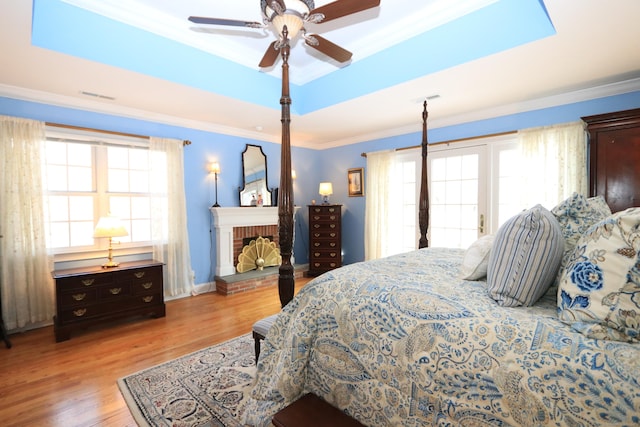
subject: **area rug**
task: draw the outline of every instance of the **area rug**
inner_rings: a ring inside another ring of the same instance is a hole
[[[128,376],[118,380],[118,386],[136,422],[141,426],[213,426],[236,427],[243,426],[238,420],[255,374],[254,343],[250,333],[223,343],[187,355]]]

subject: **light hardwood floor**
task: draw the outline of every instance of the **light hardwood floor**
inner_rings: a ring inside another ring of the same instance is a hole
[[[157,319],[139,317],[71,333],[71,340],[56,343],[52,326],[17,334],[10,335],[13,347],[7,350],[0,341],[0,426],[136,426],[116,384],[118,378],[250,332],[252,324],[259,319],[278,312],[280,305],[276,286],[228,296],[212,293],[166,302],[166,317]],[[309,279],[296,279],[296,290],[300,289]]]

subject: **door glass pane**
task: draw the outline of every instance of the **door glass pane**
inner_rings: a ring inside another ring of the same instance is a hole
[[[479,191],[481,178],[479,173],[484,147],[475,147],[438,151],[429,154],[431,171],[430,178],[430,246],[437,247],[451,247],[466,248],[478,238],[479,199]]]

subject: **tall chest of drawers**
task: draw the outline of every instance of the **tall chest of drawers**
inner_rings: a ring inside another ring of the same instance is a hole
[[[163,280],[162,263],[148,260],[122,263],[117,267],[110,268],[94,267],[57,270],[53,272],[56,289],[56,315],[53,320],[56,342],[68,340],[73,329],[94,325],[118,318],[136,315],[151,315],[155,317],[165,317],[165,307],[163,293]]]
[[[309,241],[310,246],[309,253],[309,270],[307,274],[312,277],[342,266],[341,253],[341,205],[309,205],[309,232],[310,236]]]

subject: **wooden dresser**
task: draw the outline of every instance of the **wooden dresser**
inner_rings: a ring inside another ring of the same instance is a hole
[[[309,267],[308,276],[316,276],[341,266],[342,265],[341,254],[341,205],[309,205],[309,242],[310,246],[309,253]]]
[[[57,342],[68,340],[73,329],[102,323],[112,319],[136,315],[151,315],[155,317],[165,317],[165,307],[163,293],[163,278],[162,263],[150,260],[121,263],[118,267],[111,268],[91,267],[53,271],[56,287],[56,315],[54,319],[54,329]]]

